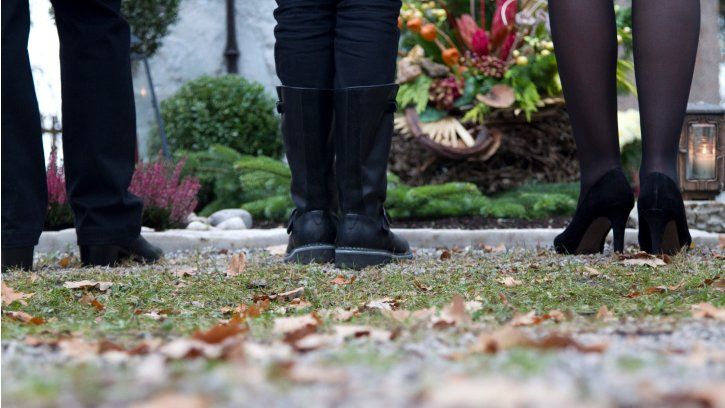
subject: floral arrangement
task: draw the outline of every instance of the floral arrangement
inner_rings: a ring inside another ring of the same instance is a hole
[[[399,104],[403,109],[413,106],[419,115],[422,130],[437,142],[452,147],[471,147],[476,141],[467,130],[484,123],[487,116],[495,110],[511,109],[515,115],[524,114],[529,121],[534,113],[548,104],[561,103],[562,90],[549,29],[546,0],[404,0],[399,20],[402,35],[398,65]],[[618,78],[622,92],[630,92],[634,89],[628,79],[632,64],[626,60],[619,65]],[[631,42],[631,31],[625,30],[628,21],[626,17],[618,19],[621,43]],[[405,118],[399,118],[396,122],[398,130],[407,133]]]
[[[191,177],[181,177],[185,164],[185,160],[180,160],[175,166],[163,161],[160,155],[156,161],[149,163],[140,163],[136,166],[129,191],[141,198],[144,202],[143,225],[158,229],[166,229],[183,225],[188,215],[192,213],[197,205],[197,195],[201,186],[198,179]],[[56,148],[52,148],[46,175],[48,195],[48,206],[46,218],[45,229],[51,230],[73,227],[73,216],[67,199],[65,177],[62,165],[59,164]]]

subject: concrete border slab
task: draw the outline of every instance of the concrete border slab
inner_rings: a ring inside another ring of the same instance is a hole
[[[474,230],[436,229],[400,229],[395,230],[410,241],[412,246],[422,248],[482,246],[486,245],[494,247],[502,244],[509,248],[520,248],[531,249],[550,248],[555,236],[560,233],[561,229],[496,229]],[[144,232],[143,236],[166,252],[207,248],[226,249],[266,248],[271,246],[284,245],[287,241],[287,233],[283,228],[266,230],[256,229],[237,231],[213,230],[209,231],[171,230],[160,232]],[[73,229],[54,232],[44,232],[41,236],[39,244],[36,248],[36,252],[76,251],[76,235]],[[716,248],[725,241],[725,235],[696,230],[690,230],[697,247]],[[637,243],[637,230],[627,229],[626,243]]]

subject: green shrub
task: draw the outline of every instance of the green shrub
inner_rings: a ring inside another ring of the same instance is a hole
[[[137,45],[133,51],[139,53],[150,56],[161,46],[162,39],[168,32],[169,26],[176,22],[178,18],[179,6],[181,0],[124,0],[122,3],[122,10],[125,17],[129,23],[132,33],[140,39],[140,44]]]
[[[294,205],[288,193],[287,195],[276,196],[262,199],[246,203],[242,205],[242,208],[250,212],[255,219],[261,219],[277,221],[286,220],[291,215]]]
[[[260,84],[251,82],[239,76],[229,75],[218,77],[202,77],[187,83],[174,95],[161,103],[161,110],[167,133],[171,151],[185,150],[196,152],[203,151],[216,144],[228,147],[242,154],[278,157],[282,154],[282,143],[279,134],[279,120],[275,112],[275,100],[267,94]]]
[[[235,163],[242,159],[242,155],[230,148],[215,144],[205,151],[199,152],[191,152],[183,151],[177,152],[177,156],[187,158],[186,167],[186,172],[195,175],[199,180],[202,186],[199,195],[199,205],[202,215],[207,215],[221,209],[235,208],[240,205],[243,192],[238,173],[234,168]]]

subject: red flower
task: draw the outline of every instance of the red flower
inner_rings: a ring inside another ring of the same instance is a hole
[[[516,33],[511,33],[506,39],[501,48],[499,52],[499,59],[506,61],[508,58],[515,43],[516,39]]]
[[[517,0],[497,0],[497,8],[494,14],[491,28],[492,38],[491,37],[492,48],[497,49],[506,41],[507,35],[514,30],[515,22],[515,18],[517,11]]]
[[[472,40],[472,51],[480,55],[489,55],[489,49],[490,43],[488,35],[484,30],[480,29],[473,34]]]
[[[488,35],[485,30],[478,26],[474,18],[468,14],[464,14],[456,20],[456,26],[461,39],[466,48],[478,54],[484,55],[488,55],[489,51],[489,40]]]

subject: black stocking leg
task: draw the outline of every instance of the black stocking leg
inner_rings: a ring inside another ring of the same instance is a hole
[[[620,166],[617,121],[616,68],[617,50],[615,14],[612,0],[550,0],[549,5],[553,37],[564,93],[574,132],[580,164],[582,198],[596,181],[609,171]]]
[[[640,174],[640,180],[644,180],[645,176],[653,172],[662,173],[677,181],[677,155],[679,135],[683,122],[693,74],[698,45],[700,22],[700,4],[698,0],[633,0],[634,55],[636,70],[636,79],[639,96],[643,142],[643,159]]]

